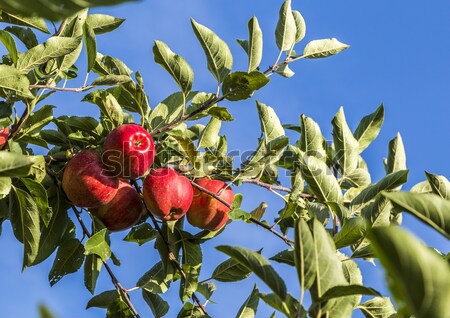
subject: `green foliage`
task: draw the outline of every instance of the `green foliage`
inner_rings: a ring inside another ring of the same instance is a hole
[[[137,288],[155,318],[167,316],[171,307],[177,307],[178,317],[210,317],[201,309],[214,300],[214,291],[224,283],[239,282],[253,274],[271,289],[269,293],[261,293],[256,284],[246,300],[236,300],[241,306],[235,317],[257,317],[258,306],[268,306],[286,317],[314,318],[321,317],[350,317],[357,308],[367,317],[390,318],[398,316],[391,301],[363,283],[361,271],[352,258],[378,258],[387,272],[390,290],[399,308],[399,317],[444,317],[449,310],[448,258],[425,246],[399,228],[403,211],[419,219],[449,239],[450,183],[446,177],[426,172],[426,181],[417,184],[408,192],[398,192],[407,180],[406,154],[400,133],[390,141],[384,165],[387,174],[374,183],[362,153],[379,134],[384,120],[384,105],[362,118],[353,132],[341,107],[332,120],[332,136],[325,136],[317,122],[304,114],[299,115],[299,122],[283,123],[277,115],[279,105],[272,107],[256,100],[256,109],[260,124],[260,135],[250,156],[236,168],[223,128],[239,114],[239,109],[230,111],[231,103],[251,98],[262,88],[269,89],[269,77],[275,73],[284,77],[293,77],[291,65],[298,60],[329,57],[350,47],[334,38],[309,41],[298,56],[294,49],[306,36],[306,23],[301,13],[292,9],[290,0],[281,5],[275,30],[276,62],[266,70],[259,69],[263,56],[263,32],[256,16],[248,20],[248,40],[237,40],[247,55],[245,69],[233,69],[233,57],[227,44],[208,27],[191,20],[193,32],[205,54],[208,68],[218,84],[212,91],[193,91],[194,72],[185,59],[173,52],[163,41],[155,40],[152,57],[174,80],[180,90],[161,100],[152,110],[141,73],[132,71],[122,60],[97,52],[97,37],[118,28],[125,20],[101,13],[89,14],[87,7],[120,3],[125,1],[87,1],[59,0],[53,3],[7,0],[1,6],[0,22],[8,24],[0,33],[0,40],[6,54],[0,64],[0,128],[10,128],[5,145],[0,145],[0,224],[10,221],[15,238],[23,244],[23,269],[40,263],[54,255],[49,277],[50,286],[83,267],[85,288],[94,295],[101,271],[111,276],[115,289],[102,292],[91,298],[86,307],[105,308],[107,317],[136,317],[128,295]],[[67,161],[81,149],[101,150],[104,140],[115,127],[135,121],[151,133],[157,146],[155,166],[170,166],[192,181],[201,177],[220,179],[235,187],[245,184],[261,186],[278,195],[285,203],[272,224],[274,213],[261,201],[252,212],[242,210],[243,195],[235,194],[228,224],[238,220],[255,224],[287,245],[269,259],[285,266],[279,271],[261,253],[238,246],[219,245],[217,249],[230,257],[216,266],[206,279],[201,269],[205,260],[203,249],[210,247],[223,230],[192,233],[184,225],[184,219],[174,222],[148,220],[146,215],[122,237],[124,241],[142,245],[152,240],[159,256],[151,261],[134,288],[127,290],[117,281],[109,264],[121,265],[111,248],[108,229],[97,219],[85,217],[68,201],[61,187],[62,175]],[[77,116],[77,111],[68,108],[61,117],[60,105],[45,105],[45,99],[55,93],[89,91],[82,100],[98,107],[99,118]],[[301,295],[290,295],[284,282],[297,272]],[[161,295],[178,286],[181,305],[167,302]],[[62,21],[55,34],[50,35],[46,20]],[[71,88],[70,84],[77,75],[87,79],[82,87]],[[291,181],[287,188],[279,176],[288,171]],[[361,295],[376,296],[361,305]],[[41,306],[41,317],[51,317],[50,312]],[[92,232],[87,231],[86,220],[92,225]],[[299,137],[292,142],[290,135],[298,133]]]

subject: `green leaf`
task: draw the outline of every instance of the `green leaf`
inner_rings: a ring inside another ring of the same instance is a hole
[[[102,34],[113,31],[114,30],[118,28],[125,20],[126,19],[123,19],[104,14],[91,14],[87,17],[86,21],[92,28],[95,34]]]
[[[24,28],[16,26],[9,26],[5,28],[5,30],[14,35],[21,41],[23,42],[27,49],[29,49],[39,44],[35,34],[33,32],[30,28]]]
[[[319,125],[313,120],[311,118],[301,114],[300,120],[301,130],[301,137],[298,143],[299,148],[308,156],[314,156],[324,161],[326,160],[326,152],[324,146],[324,138],[320,129]]]
[[[62,277],[68,274],[76,272],[80,268],[83,263],[84,257],[84,249],[82,243],[77,239],[69,239],[61,243],[58,249],[56,256],[49,274],[49,281],[51,286],[55,285]]]
[[[400,134],[398,133],[396,137],[389,142],[388,157],[385,163],[385,167],[386,173],[390,173],[406,169],[406,155],[402,139]]]
[[[36,181],[28,178],[22,178],[21,181],[25,186],[28,190],[34,201],[39,211],[41,217],[46,227],[48,226],[51,220],[53,212],[49,205],[47,192],[43,185]]]
[[[296,29],[296,22],[292,13],[291,4],[291,0],[285,0],[279,11],[279,15],[275,33],[276,42],[277,46],[280,51],[286,51],[290,50],[295,43],[297,30]]]
[[[40,318],[55,318],[55,317],[51,311],[45,306],[42,304],[40,304],[39,307]]]
[[[108,318],[131,318],[135,317],[129,307],[122,299],[118,298],[119,299],[116,299],[108,306],[106,316]]]
[[[248,68],[248,74],[258,69],[262,58],[263,48],[263,38],[261,29],[258,22],[258,19],[254,16],[249,20],[248,25],[249,39],[248,44],[248,48],[247,53],[249,57]]]
[[[97,281],[103,263],[100,257],[92,254],[87,256],[84,265],[84,282],[85,286],[91,294],[94,294]]]
[[[366,318],[386,318],[395,317],[396,311],[393,305],[388,297],[376,297],[369,300],[362,304],[358,307],[363,313]]]
[[[362,206],[376,197],[376,195],[385,190],[395,190],[399,186],[406,183],[409,170],[401,170],[387,175],[375,184],[369,186],[363,190],[352,200],[351,205],[351,211],[359,211]]]
[[[315,281],[317,273],[316,271],[317,267],[315,261],[316,263],[316,258],[314,256],[315,251],[314,248],[315,248],[313,236],[306,222],[300,217],[296,223],[295,230],[295,242],[294,259],[300,284],[300,287],[303,292],[309,289]]]
[[[349,174],[354,171],[357,167],[359,154],[358,149],[358,143],[351,131],[346,121],[344,111],[342,106],[338,112],[333,119],[332,123],[333,127],[333,136],[335,151],[335,157],[340,165],[341,174],[344,176]]]
[[[299,309],[300,305],[298,301],[289,294],[288,293],[286,301],[281,300],[278,296],[272,293],[268,294],[259,293],[258,296],[267,304],[278,311],[282,312],[284,314],[288,317],[306,317],[306,312],[303,308]]]
[[[256,275],[271,288],[271,290],[283,300],[285,300],[287,296],[286,287],[284,282],[268,261],[264,257],[258,253],[241,247],[237,247],[221,245],[216,247],[218,250],[228,255],[250,270]]]
[[[382,195],[392,201],[395,205],[408,212],[446,237],[450,239],[450,201],[443,199],[437,195],[424,193],[412,193],[404,192],[394,193],[382,192]]]
[[[11,222],[15,237],[24,244],[23,265],[23,269],[31,265],[34,261],[38,253],[40,237],[40,221],[38,208],[31,195],[22,190],[17,188],[13,188],[15,194],[9,198],[11,198],[10,204]]]
[[[448,295],[450,295],[450,273],[448,263],[432,250],[425,246],[413,236],[398,227],[380,227],[372,230],[370,237],[374,250],[385,270],[388,277],[389,288],[399,306],[400,316],[413,315],[417,317],[440,318],[447,316],[450,311],[450,304],[448,300]]]
[[[252,318],[256,316],[256,314],[259,302],[259,291],[256,284],[255,284],[252,291],[248,297],[241,306],[236,316],[236,318]]]
[[[127,83],[132,81],[131,77],[127,75],[123,75],[107,74],[109,75],[104,75],[97,78],[91,83],[91,86],[108,86],[119,85]]]
[[[310,290],[313,302],[313,306],[320,304],[320,299],[327,291],[336,286],[345,285],[349,285],[345,277],[341,263],[337,256],[334,244],[330,236],[327,232],[322,224],[316,219],[311,219],[310,223],[314,240],[314,262],[313,262],[316,278]],[[326,314],[330,317],[350,318],[353,307],[353,297],[344,297],[342,298],[330,300],[322,310],[322,314]]]
[[[198,147],[199,148],[206,148],[214,146],[217,142],[219,137],[218,133],[219,133],[221,126],[221,121],[213,117],[212,117],[209,122],[206,126],[201,135],[199,140]]]
[[[242,280],[246,278],[251,274],[251,270],[246,267],[233,258],[230,258],[218,265],[215,269],[212,275],[212,278],[218,281],[223,282],[233,282]]]
[[[29,87],[30,83],[27,77],[22,75],[17,69],[11,66],[7,65],[0,65],[0,97],[9,97],[13,99],[22,98],[34,98],[34,95],[30,92]]]
[[[222,86],[222,91],[226,99],[232,101],[237,101],[247,99],[254,95],[253,93],[266,85],[270,80],[262,73],[258,71],[254,71],[250,73],[244,72],[234,72],[228,75],[225,79]]]
[[[63,56],[68,54],[72,52],[77,49],[81,42],[82,37],[71,38],[65,37],[59,37],[55,36],[50,38],[44,43],[34,47],[29,50],[20,56],[17,63],[17,68],[22,74],[26,74],[30,71],[35,67],[45,63],[51,59]]]
[[[97,52],[97,47],[95,34],[93,29],[88,22],[85,22],[83,27],[84,41],[86,47],[87,57],[87,73],[89,73],[95,65]]]
[[[74,38],[83,37],[84,33],[84,25],[87,17],[88,9],[83,9],[85,10],[81,10],[66,20],[66,25],[59,36],[69,38]],[[58,64],[61,71],[66,71],[70,69],[78,59],[81,53],[82,49],[82,44],[81,40],[77,47],[71,52],[57,59]]]
[[[0,177],[0,200],[4,198],[10,193],[12,186],[12,182],[10,177]]]
[[[447,200],[450,200],[450,183],[448,179],[444,176],[433,174],[430,173],[425,171],[426,176],[432,191],[434,193]]]
[[[129,242],[134,242],[136,243],[140,246],[147,242],[151,241],[157,237],[158,235],[157,231],[153,228],[152,228],[150,224],[146,222],[144,222],[133,227],[127,235],[123,240]]]
[[[369,295],[382,297],[379,292],[372,288],[360,285],[345,285],[343,286],[335,286],[326,291],[319,300],[321,302],[325,302],[331,299],[354,295]]]
[[[16,65],[18,57],[18,53],[15,42],[11,35],[7,32],[3,30],[0,30],[0,40],[3,44],[7,50],[9,54],[14,65]]]
[[[266,144],[275,139],[281,136],[286,135],[284,129],[280,122],[280,121],[273,108],[257,101],[256,102],[257,108],[261,124],[261,130],[265,136]]]
[[[294,72],[290,69],[288,64],[283,64],[274,71],[278,74],[284,77],[289,78],[295,75],[295,72]]]
[[[182,267],[187,276],[182,280],[180,286],[180,299],[184,302],[190,299],[192,295],[197,289],[199,276],[202,263],[202,252],[200,244],[196,244],[188,241],[184,239],[181,243],[182,249]]]
[[[295,251],[291,249],[287,249],[278,253],[269,259],[275,261],[279,263],[283,263],[291,266],[295,266],[295,258],[294,260],[295,255]]]
[[[222,121],[233,121],[234,119],[232,116],[225,107],[222,107],[217,106],[213,107],[208,110],[208,114],[215,118],[216,118]]]
[[[342,204],[343,200],[342,192],[338,182],[329,168],[323,161],[313,156],[303,155],[300,162],[302,176],[309,186],[312,192],[321,200],[327,202],[334,202]]]
[[[178,92],[169,96],[159,103],[152,111],[150,115],[148,120],[153,130],[161,127],[179,118],[182,112],[185,102],[192,99],[196,96],[193,92],[187,96],[185,101],[183,93]]]
[[[9,10],[4,6],[7,5],[7,1],[3,1],[2,8],[7,10],[2,10],[0,20],[2,22],[17,25],[31,27],[41,31],[45,33],[50,34],[50,32],[47,27],[44,19],[39,17],[26,17],[22,15],[18,14],[12,14],[13,10]],[[10,11],[11,13],[5,12]],[[17,5],[17,3],[14,4]]]
[[[292,10],[292,12],[294,19],[296,27],[296,32],[295,43],[302,41],[306,34],[306,24],[304,19],[300,12],[296,10]]]
[[[326,39],[314,40],[308,43],[305,48],[303,54],[303,58],[324,58],[330,56],[335,55],[348,48],[349,48],[349,45],[340,42],[334,38],[329,38],[331,39]]]
[[[43,127],[50,123],[53,119],[53,109],[55,106],[48,105],[44,105],[41,109],[31,114],[26,122],[23,127],[20,134],[18,139],[22,139],[22,136],[29,135],[35,135],[40,132]]]
[[[157,263],[139,279],[136,285],[152,293],[165,293],[168,289],[170,287],[170,283],[173,277],[172,275],[166,274],[163,265],[161,261]]]
[[[119,298],[119,294],[117,290],[108,290],[110,291],[105,291],[91,298],[87,304],[86,309],[93,308],[91,307],[104,308],[108,308],[108,307],[112,302],[118,298]]]
[[[384,106],[385,105],[381,104],[374,113],[368,115],[362,118],[359,124],[354,133],[354,137],[355,137],[359,144],[359,153],[365,150],[373,140],[377,137],[379,133],[384,120]]]
[[[357,243],[365,235],[366,229],[366,220],[362,217],[353,217],[355,218],[345,219],[345,220],[340,231],[333,237],[337,249]]]
[[[201,45],[205,53],[207,59],[208,69],[213,75],[220,85],[231,70],[233,65],[233,58],[230,50],[227,44],[213,32],[213,31],[191,19],[191,23],[195,34]]]
[[[44,26],[39,28],[45,28],[44,32],[50,33],[46,28],[43,18],[54,21],[60,21],[70,16],[83,9],[92,7],[105,6],[110,6],[129,1],[130,0],[85,0],[81,2],[76,0],[56,0],[49,2],[39,2],[32,0],[23,0],[19,1],[13,0],[4,0],[2,3],[2,9],[12,13],[27,16],[27,17],[38,16],[42,18],[21,18],[26,21],[33,21],[37,20],[41,23],[37,26],[44,22]]]
[[[170,74],[184,94],[184,97],[188,95],[192,88],[194,78],[194,74],[192,69],[185,59],[178,55],[173,52],[164,42],[160,41],[155,41],[153,48],[154,58],[155,62],[159,64]]]
[[[116,98],[109,92],[105,90],[99,90],[90,93],[83,98],[83,101],[85,101],[96,104],[100,109],[101,113],[109,119],[115,126],[119,126],[123,124],[124,118],[124,114],[120,105]],[[109,78],[118,76],[122,77],[124,75],[105,75],[95,80],[92,84],[93,85],[97,80]]]
[[[154,317],[157,318],[163,317],[168,311],[169,309],[169,304],[161,298],[158,294],[154,294],[149,292],[145,290],[142,290],[142,294],[145,301],[150,308],[152,312]]]
[[[111,250],[109,245],[106,239],[107,231],[106,227],[91,236],[86,242],[84,247],[85,251],[84,250],[85,255],[89,255],[93,254],[97,255],[104,261],[108,260],[111,256]]]
[[[208,282],[204,281],[206,282],[199,282],[198,286],[197,287],[197,291],[201,294],[208,300],[211,298],[214,292],[217,288],[215,283],[213,282]]]

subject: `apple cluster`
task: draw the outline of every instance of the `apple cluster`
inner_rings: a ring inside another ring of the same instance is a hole
[[[131,185],[128,180],[142,177],[147,174],[143,182],[143,199],[146,206],[156,218],[166,221],[178,220],[186,214],[190,224],[205,230],[216,231],[225,225],[228,220],[229,207],[210,195],[192,186],[189,179],[170,168],[158,168],[148,173],[154,161],[155,155],[155,147],[151,135],[141,126],[134,124],[124,124],[112,130],[104,142],[102,155],[93,150],[83,150],[76,154],[68,163],[65,168],[62,181],[62,187],[69,200],[76,206],[86,208],[103,222],[110,231],[118,231],[130,228],[140,220],[145,210],[144,204],[138,193]],[[206,178],[196,180],[197,184],[215,194],[224,201],[231,204],[234,197],[232,189],[223,181]]]

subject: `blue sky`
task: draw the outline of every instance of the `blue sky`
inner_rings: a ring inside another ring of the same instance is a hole
[[[384,0],[369,3],[364,1],[293,1],[293,8],[301,11],[307,23],[307,34],[298,51],[310,40],[333,37],[351,45],[350,49],[335,57],[318,60],[303,60],[291,65],[296,74],[291,80],[272,75],[271,82],[254,97],[274,108],[283,123],[298,124],[299,115],[303,113],[317,121],[326,137],[331,138],[331,120],[340,106],[344,107],[349,124],[353,130],[363,116],[374,111],[382,101],[385,105],[386,119],[380,135],[363,154],[375,182],[384,175],[382,160],[387,154],[387,143],[400,131],[405,145],[410,173],[407,188],[424,179],[424,170],[450,177],[449,157],[450,75],[450,36],[450,2],[442,0],[410,2],[406,5],[398,2]],[[169,75],[153,62],[151,50],[153,40],[162,40],[189,62],[195,71],[194,89],[213,93],[215,89],[214,79],[207,69],[204,55],[190,27],[190,17],[211,28],[229,44],[235,59],[234,70],[246,69],[246,57],[234,39],[247,37],[247,22],[253,15],[257,16],[264,34],[264,53],[262,65],[264,69],[276,59],[277,51],[273,35],[281,1],[263,1],[237,0],[221,1],[193,0],[156,1],[149,0],[93,10],[128,19],[120,29],[111,34],[97,37],[99,52],[123,59],[131,69],[142,72],[152,107],[178,89]],[[10,223],[5,223],[0,241],[0,280],[4,291],[0,300],[1,318],[35,317],[38,303],[46,303],[60,318],[83,317],[98,317],[104,314],[104,310],[84,308],[91,295],[84,289],[82,271],[65,277],[51,289],[46,278],[54,257],[38,266],[21,271],[22,245],[13,238]],[[221,244],[240,245],[255,250],[264,247],[263,254],[268,258],[285,247],[263,229],[234,221],[218,239],[203,245],[204,261],[201,278],[209,277],[216,265],[227,258],[213,247]],[[151,242],[141,247],[120,241],[127,233],[112,234],[112,248],[122,262],[122,266],[114,269],[125,287],[133,287],[139,277],[160,259]],[[253,99],[238,103],[224,102],[236,120],[222,125],[222,132],[228,135],[229,149],[249,150],[255,148],[260,134],[255,103]],[[262,291],[269,291],[256,277],[252,276],[242,282],[227,284],[220,283],[213,299],[218,305],[210,304],[206,307],[213,317],[233,317],[256,281]],[[57,106],[56,115],[66,114],[99,116],[93,105],[79,102],[84,95],[58,93],[48,101]],[[282,206],[281,200],[268,192],[247,185],[234,190],[245,194],[243,207],[250,211],[263,199],[269,206],[265,217],[271,221]],[[427,243],[445,252],[449,250],[449,243],[435,232],[405,215],[403,224]],[[382,269],[365,262],[359,262],[367,285],[386,293]],[[287,266],[274,264],[286,282],[291,293],[298,297],[299,290],[295,270]],[[181,306],[176,287],[163,296],[173,308],[167,317],[174,317]],[[143,318],[152,314],[137,291],[131,296]],[[106,273],[102,271],[96,292],[112,289],[112,285]],[[258,317],[268,317],[273,312],[261,302]],[[79,68],[84,69],[84,56]],[[82,84],[76,81],[73,86]]]

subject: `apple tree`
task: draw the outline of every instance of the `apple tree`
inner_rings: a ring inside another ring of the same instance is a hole
[[[224,284],[242,280],[254,273],[255,286],[246,299],[238,300],[242,305],[237,313],[226,312],[226,304],[220,304],[227,316],[256,317],[258,306],[270,306],[279,316],[307,318],[348,318],[355,309],[372,318],[404,317],[431,318],[450,318],[450,272],[448,256],[425,245],[401,226],[403,213],[409,213],[448,239],[450,235],[450,182],[443,176],[426,172],[425,180],[408,191],[401,191],[408,175],[402,138],[399,134],[389,142],[384,177],[373,181],[362,153],[378,135],[384,120],[384,105],[364,117],[354,131],[350,130],[342,107],[331,120],[332,136],[329,142],[313,118],[299,113],[299,122],[281,123],[274,109],[258,99],[258,89],[270,90],[270,76],[292,77],[291,64],[300,60],[326,58],[350,48],[335,38],[319,39],[303,44],[307,24],[300,12],[292,9],[290,0],[282,3],[275,30],[263,30],[273,33],[278,52],[272,52],[275,62],[266,70],[260,65],[263,54],[262,30],[256,16],[248,20],[248,38],[236,40],[243,50],[241,56],[232,56],[229,46],[212,30],[198,21],[191,20],[192,30],[205,54],[207,69],[214,77],[214,91],[193,90],[194,72],[188,62],[161,40],[154,40],[153,58],[172,78],[180,89],[151,108],[141,73],[132,71],[121,59],[97,52],[96,38],[119,27],[125,20],[104,14],[90,14],[89,7],[115,4],[124,1],[62,0],[46,2],[31,0],[5,0],[0,4],[2,26],[0,38],[5,50],[0,66],[0,224],[12,227],[15,236],[23,245],[23,269],[37,265],[52,256],[54,260],[49,276],[50,286],[58,283],[64,276],[82,269],[87,290],[94,295],[86,306],[105,308],[107,317],[144,317],[135,310],[134,301],[145,301],[155,317],[165,317],[170,307],[163,294],[170,288],[178,288],[182,305],[177,308],[178,317],[208,317],[208,305],[215,289]],[[226,105],[254,97],[261,126],[257,149],[241,163],[228,153],[227,137],[220,133],[222,122],[234,120]],[[113,272],[119,261],[110,247],[110,232],[123,231],[126,242],[153,244],[160,256],[141,277],[134,288],[126,289]],[[253,223],[286,245],[275,255],[224,244],[219,238],[223,230],[235,222]],[[264,201],[252,211],[243,211],[239,189],[242,184],[262,187],[284,199],[284,209],[266,214]],[[57,117],[52,114],[56,106],[45,104],[48,97],[69,92],[83,93],[82,101],[100,109],[100,118],[78,116],[75,108],[63,110],[68,114]],[[393,299],[364,284],[362,274],[354,258],[372,261],[375,257],[383,265]],[[215,250],[228,256],[211,274],[202,272],[202,243],[220,241]],[[110,291],[96,293],[96,284],[100,271],[107,271],[113,285]],[[299,281],[300,295],[287,290],[284,280],[293,277]],[[273,261],[290,266],[291,273],[281,273],[273,268]],[[238,70],[233,67],[233,59],[248,59],[247,68]],[[70,82],[80,75],[87,79],[82,87],[73,87]],[[279,174],[289,174],[290,185],[281,185]],[[86,54],[87,65],[77,68],[81,54]],[[295,131],[299,138],[290,141],[285,130]],[[260,293],[257,284],[266,285],[271,293]],[[362,295],[370,295],[369,301],[361,302]],[[55,27],[54,32],[47,29],[51,21]],[[306,293],[310,294],[310,301],[303,301]]]

